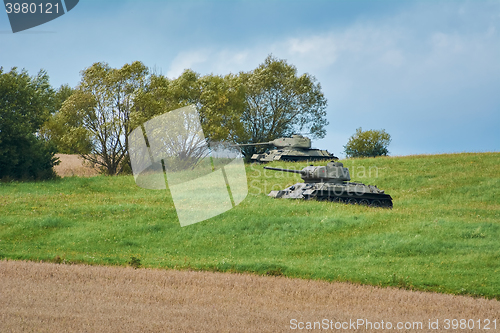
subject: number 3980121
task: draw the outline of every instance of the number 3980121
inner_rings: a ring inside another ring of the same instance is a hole
[[[480,329],[487,330],[492,329],[497,330],[497,320],[492,320],[488,319],[480,320],[468,319],[470,320],[463,319],[457,320],[459,319],[444,319],[444,329],[448,330],[449,329],[470,329],[468,330],[476,329]]]
[[[7,14],[15,13],[16,14],[21,13],[26,14],[30,13],[33,14],[38,13],[43,14],[47,14],[58,13],[59,9],[59,3],[51,4],[53,3],[47,3],[43,4],[43,3],[38,4],[34,3],[5,3]]]

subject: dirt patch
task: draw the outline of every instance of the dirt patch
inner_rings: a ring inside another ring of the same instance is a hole
[[[55,157],[58,157],[60,161],[60,164],[54,167],[56,174],[62,177],[73,176],[89,177],[94,176],[100,174],[97,168],[91,166],[86,162],[78,155],[60,154],[55,154]]]
[[[272,332],[301,331],[337,331],[334,323],[349,323],[359,319],[370,322],[372,326],[391,323],[394,331],[428,331],[429,320],[434,321],[439,320],[439,329],[433,331],[445,331],[445,319],[475,319],[476,330],[480,319],[483,328],[485,319],[497,320],[497,331],[490,322],[490,332],[500,331],[500,301],[477,299],[432,293],[415,292],[390,288],[380,288],[343,283],[332,283],[275,277],[263,277],[250,275],[184,271],[76,265],[65,265],[12,261],[0,261],[0,331],[70,332],[74,331],[101,332]],[[383,331],[361,325],[355,329],[351,327],[341,331]],[[395,329],[399,322],[406,326],[421,322],[423,328]],[[299,330],[301,323],[307,328],[307,322],[318,322],[315,330]],[[319,329],[327,322],[332,327]]]

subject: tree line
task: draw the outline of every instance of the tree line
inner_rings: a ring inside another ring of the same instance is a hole
[[[314,77],[308,74],[299,75],[296,68],[285,61],[268,56],[262,64],[252,71],[222,76],[211,74],[202,76],[188,68],[178,78],[172,79],[150,72],[144,64],[138,61],[115,69],[104,63],[96,63],[82,71],[80,83],[59,109],[43,127],[42,134],[49,141],[54,142],[60,152],[80,154],[87,160],[100,166],[104,172],[111,175],[119,173],[128,167],[128,134],[135,128],[151,118],[187,105],[194,105],[199,113],[202,126],[207,140],[246,143],[269,141],[277,137],[305,131],[317,139],[325,136],[326,116],[326,99]],[[254,153],[254,147],[246,147],[243,152],[247,155]]]
[[[5,74],[0,67],[0,178],[44,179],[54,177],[52,168],[57,162],[54,156],[55,152],[80,155],[86,160],[100,167],[102,172],[110,176],[131,170],[128,154],[128,136],[132,130],[146,121],[164,113],[188,105],[194,105],[199,113],[202,127],[208,141],[223,141],[237,143],[254,143],[271,141],[276,138],[289,136],[295,133],[304,133],[315,139],[325,137],[327,100],[321,90],[321,86],[312,75],[306,73],[299,75],[295,66],[269,55],[258,67],[251,71],[225,75],[208,74],[203,76],[189,69],[185,70],[179,77],[172,79],[148,69],[142,62],[137,61],[114,69],[104,62],[95,63],[81,71],[81,80],[75,88],[64,85],[57,89],[51,88],[47,73],[43,71],[31,78],[26,71],[19,71],[15,68]],[[247,146],[241,148],[245,156],[251,156],[259,147]]]

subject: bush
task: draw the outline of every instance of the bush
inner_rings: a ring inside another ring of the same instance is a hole
[[[29,77],[25,71],[18,73],[15,68],[5,74],[0,66],[0,179],[47,179],[56,177],[52,167],[58,163],[55,157],[55,146],[37,136],[37,132],[52,110],[54,92],[48,82],[48,76],[42,71],[35,77]]]
[[[391,141],[390,135],[383,129],[381,130],[376,130],[362,131],[361,127],[357,129],[355,134],[350,137],[348,143],[344,146],[344,150],[347,157],[367,157],[386,156],[390,153],[387,148]]]

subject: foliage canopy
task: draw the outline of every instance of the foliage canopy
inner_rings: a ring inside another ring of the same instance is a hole
[[[0,178],[23,179],[46,179],[56,177],[52,167],[58,163],[54,157],[55,147],[43,139],[37,132],[53,110],[56,102],[53,90],[50,86],[48,76],[44,71],[40,71],[37,76],[31,77],[24,70],[19,73],[15,67],[5,74],[0,66]]]
[[[78,153],[85,159],[101,167],[104,172],[111,175],[119,173],[129,164],[128,149],[128,136],[132,130],[153,118],[175,109],[194,104],[199,114],[202,127],[208,141],[222,141],[238,143],[251,143],[267,141],[305,131],[312,137],[324,137],[326,122],[326,100],[316,79],[308,74],[298,75],[296,67],[269,55],[255,70],[222,76],[211,74],[203,76],[187,68],[178,78],[172,79],[155,73],[151,74],[144,64],[137,61],[118,69],[112,68],[106,63],[95,63],[81,72],[82,76],[77,89],[62,86],[57,92],[58,110],[45,125],[42,134],[56,144],[60,152]],[[254,147],[245,147],[244,153],[248,156],[254,153]]]
[[[279,137],[283,137],[306,131],[312,138],[321,138],[325,136],[325,127],[328,123],[325,117],[327,103],[326,99],[321,91],[321,87],[314,77],[306,73],[299,76],[295,66],[288,64],[285,60],[281,60],[269,55],[264,62],[254,70],[247,73],[239,73],[245,89],[246,103],[242,118],[244,132],[240,138],[241,143],[254,143],[271,141]],[[258,148],[254,147],[245,147],[247,155],[251,154]]]
[[[355,134],[350,137],[348,143],[344,146],[346,157],[366,157],[387,156],[389,152],[387,148],[391,141],[391,137],[384,129],[380,130],[374,130],[362,131],[361,127],[357,129]]]
[[[313,137],[324,137],[326,122],[326,100],[321,90],[320,84],[309,74],[298,75],[296,67],[269,55],[262,64],[252,71],[223,76],[210,74],[202,76],[191,70],[185,70],[177,79],[169,79],[163,76],[152,75],[143,91],[138,94],[135,101],[136,112],[131,115],[133,125],[137,126],[145,121],[170,110],[192,104],[197,108],[205,135],[209,141],[228,141],[238,143],[250,143],[271,141],[276,138],[304,131]],[[255,147],[244,147],[245,156],[254,153]]]
[[[143,88],[148,70],[140,61],[125,65],[119,69],[112,68],[106,63],[96,63],[82,71],[82,77],[80,83],[76,89],[64,102],[60,110],[55,116],[53,121],[57,124],[55,128],[62,132],[59,141],[59,146],[64,149],[70,149],[82,155],[84,159],[100,167],[103,172],[110,175],[120,173],[126,164],[128,145],[128,135],[132,129],[130,125],[130,118],[134,108],[134,99],[139,90]]]

